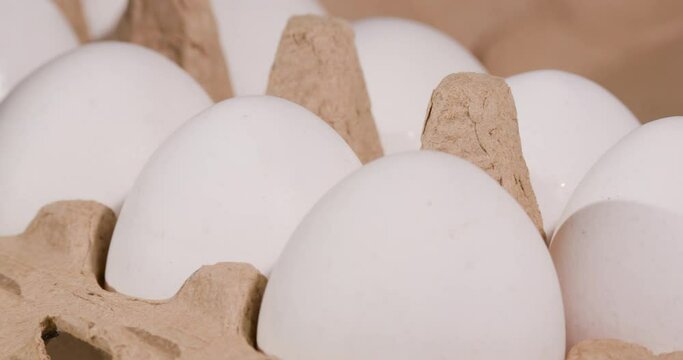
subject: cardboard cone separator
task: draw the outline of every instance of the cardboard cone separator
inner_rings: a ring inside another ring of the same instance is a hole
[[[164,55],[188,72],[205,90],[215,102],[226,99],[233,94],[226,62],[221,48],[216,20],[209,0],[195,0],[191,1],[175,0],[129,0],[126,10],[112,34],[108,35],[105,39],[129,42],[150,48]],[[81,0],[53,0],[68,20],[81,42],[91,40]]]
[[[151,48],[171,59],[189,73],[204,88],[214,101],[220,101],[232,96],[232,90],[227,67],[221,48],[217,26],[209,0],[194,0],[190,1],[178,0],[130,0],[127,8],[111,39],[130,42]]]
[[[309,15],[292,17],[283,32],[269,79],[267,94],[284,98],[301,105],[320,116],[342,136],[363,163],[379,158],[383,154],[377,130],[370,108],[370,102],[355,46],[353,29],[346,21],[334,18]]]
[[[459,73],[450,75],[443,79],[433,93],[429,105],[422,137],[422,149],[441,151],[463,158],[473,163],[485,171],[513,196],[524,209],[545,240],[541,215],[530,180],[527,166],[522,153],[515,105],[509,88],[503,79],[485,74],[471,73]]]
[[[115,220],[113,212],[99,203],[80,201],[54,203],[43,208],[22,235],[0,239],[0,347],[3,355],[11,359],[48,359],[50,343],[64,337],[72,342],[88,344],[100,359],[269,359],[253,348],[255,336],[255,325],[266,279],[249,264],[225,263],[202,267],[189,278],[173,299],[164,302],[135,299],[101,289],[107,251]]]
[[[62,201],[45,206],[22,235],[0,239],[0,355],[10,359],[91,358],[104,359],[271,359],[255,349],[256,322],[266,280],[251,264],[223,263],[199,268],[172,299],[165,301],[149,301],[125,296],[102,288],[105,263],[115,219],[111,210],[95,202],[81,201]],[[283,33],[269,81],[267,94],[283,97],[300,104],[319,115],[343,137],[364,163],[381,156],[382,152],[354,42],[352,29],[345,21],[329,17],[299,16],[291,19]],[[508,87],[502,79],[482,74],[463,73],[447,76],[432,94],[422,139],[423,149],[442,151],[467,159],[486,171],[519,202],[542,234],[542,221],[521,149],[514,103]],[[188,71],[216,101],[232,96],[229,78],[209,0],[182,1],[130,0],[124,17],[113,35],[114,39],[133,42],[159,51]],[[568,352],[567,360],[683,360],[683,352],[655,355],[641,346],[613,340],[590,340],[578,344]],[[88,38],[80,0],[55,0],[72,23],[82,40]]]
[[[81,0],[53,0],[68,21],[80,41],[85,42],[90,39],[89,30],[82,7]]]

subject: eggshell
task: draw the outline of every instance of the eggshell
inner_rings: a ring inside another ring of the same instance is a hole
[[[0,235],[14,234],[22,231],[40,208],[49,202],[67,199],[86,199],[99,201],[117,210],[139,171],[162,140],[187,119],[211,105],[210,99],[192,78],[164,57],[142,47],[119,43],[99,43],[82,47],[49,63],[22,82],[0,106]]]
[[[431,93],[445,76],[459,72],[485,72],[483,66],[462,46],[454,39],[425,24],[403,19],[379,17],[356,21],[353,26],[356,34],[356,44],[361,65],[365,77],[373,112],[384,150],[386,154],[419,149],[421,145],[420,138]]]
[[[80,0],[86,20],[91,38],[96,39],[102,38],[110,34],[115,28],[126,9],[128,2],[127,0]]]
[[[223,261],[247,262],[267,275],[290,235],[305,214],[321,196],[339,180],[360,166],[360,162],[342,138],[322,120],[301,106],[276,97],[257,96],[230,99],[220,103],[199,115],[168,139],[145,167],[125,203],[113,236],[106,269],[106,282],[118,291],[140,297],[157,299],[170,297],[177,291],[188,276],[202,265]]]
[[[683,117],[674,117],[648,123],[627,136],[605,154],[595,165],[581,182],[573,194],[551,245],[551,249],[561,283],[566,307],[568,342],[570,346],[586,339],[611,338],[636,343],[647,347],[656,353],[683,350],[683,260],[683,164],[680,159],[683,154]]]
[[[385,157],[367,165],[337,185],[322,198],[304,219],[292,236],[273,271],[265,292],[258,324],[258,344],[263,351],[280,359],[521,359],[563,360],[565,337],[561,294],[551,259],[536,228],[515,200],[482,170],[464,160],[443,153],[420,151]]]
[[[523,152],[529,169],[532,185],[535,191],[543,219],[546,233],[550,237],[569,198],[581,179],[600,156],[625,135],[640,125],[638,120],[620,101],[605,89],[593,82],[577,75],[555,70],[541,70],[516,75],[507,79],[516,105]]]
[[[260,95],[265,94],[270,70],[274,60],[280,38],[289,18],[294,15],[305,15],[309,14],[324,15],[325,11],[316,0],[211,0],[219,30],[223,50],[230,74],[235,95]]]
[[[60,54],[78,46],[78,41],[69,24],[65,18],[52,0],[6,0],[0,2],[0,103],[17,83],[30,73],[43,64]]]

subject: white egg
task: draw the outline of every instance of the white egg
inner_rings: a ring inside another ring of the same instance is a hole
[[[569,198],[581,179],[600,156],[625,135],[640,125],[639,121],[617,98],[596,83],[577,75],[555,70],[541,70],[516,75],[507,79],[515,101],[518,117],[518,123],[524,156],[530,173],[530,177],[544,222],[546,233],[551,236]]]
[[[113,236],[107,262],[106,282],[120,292],[146,298],[160,299],[172,296],[187,278],[202,265],[225,261],[250,263],[267,275],[290,235],[305,214],[321,196],[339,180],[360,166],[359,160],[340,136],[322,120],[304,108],[280,98],[259,96],[230,99],[218,104],[196,117],[167,140],[145,167],[125,203]]]
[[[211,0],[218,27],[222,47],[227,64],[233,88],[236,95],[260,95],[265,94],[270,72],[282,33],[290,17],[294,15],[305,15],[309,14],[324,15],[325,11],[316,0]]]
[[[70,199],[87,199],[96,200],[118,210],[126,194],[144,163],[166,136],[186,120],[212,104],[208,96],[191,77],[166,58],[142,47],[120,43],[100,43],[84,46],[49,63],[23,81],[0,105],[0,235],[14,234],[23,231],[40,207],[52,201]]]
[[[356,44],[370,99],[373,113],[383,147],[386,154],[420,149],[422,132],[427,109],[432,92],[443,78],[450,74],[460,72],[486,72],[478,60],[454,39],[428,25],[409,20],[394,18],[369,18],[354,22],[353,27],[356,34]]]
[[[22,79],[37,68],[60,54],[78,46],[79,42],[69,24],[55,4],[53,0],[6,0],[0,2],[0,102],[12,89]]]
[[[568,345],[571,346],[585,339],[612,338],[642,344],[657,353],[683,349],[683,225],[683,125],[683,116],[659,120],[644,125],[627,136],[603,156],[580,183],[570,200],[551,245],[551,249],[562,287],[567,319]]]
[[[467,161],[441,153],[422,151],[389,156],[371,163],[339,183],[322,198],[304,219],[292,236],[274,269],[266,289],[258,323],[258,344],[263,351],[280,359],[479,359],[560,360],[564,358],[565,338],[562,301],[558,281],[549,255],[537,230],[520,206],[488,175]]]
[[[108,35],[114,31],[126,9],[128,4],[128,0],[80,0],[88,28],[90,37],[94,39],[99,39]]]

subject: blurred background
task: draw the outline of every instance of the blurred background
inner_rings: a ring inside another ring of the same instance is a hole
[[[451,35],[472,51],[493,75],[506,76],[534,69],[554,68],[569,71],[588,77],[609,89],[618,97],[644,122],[667,116],[683,114],[683,0],[427,0],[320,0],[331,14],[353,20],[369,16],[397,16],[426,22]]]

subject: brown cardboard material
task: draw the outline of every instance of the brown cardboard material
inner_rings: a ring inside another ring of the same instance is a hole
[[[53,0],[67,19],[81,43],[89,41],[89,31],[82,7],[81,0]]]
[[[679,360],[683,359],[683,352],[679,352],[664,354],[657,356],[647,349],[641,346],[616,340],[588,340],[575,345],[568,353],[566,360]]]
[[[520,203],[545,239],[541,215],[529,177],[528,169],[522,153],[515,105],[509,88],[503,79],[485,74],[469,73],[459,73],[446,76],[433,92],[428,109],[422,139],[422,149],[441,151],[466,159],[487,172]]]
[[[215,20],[209,0],[195,0],[191,1],[177,0],[160,1],[156,0],[130,0],[126,11],[112,37],[118,40],[131,42],[151,48],[163,54],[183,68],[198,81],[216,102],[233,96],[226,64],[219,40],[219,36]]]
[[[101,289],[108,245],[116,218],[111,210],[94,202],[74,201],[53,203],[43,208],[25,232],[19,236],[0,238],[0,347],[3,359],[50,359],[43,341],[60,333],[66,339],[62,342],[86,342],[111,359],[269,359],[254,349],[255,324],[266,279],[248,264],[224,263],[202,267],[189,278],[175,297],[167,301],[147,301],[128,297]]]
[[[267,94],[281,97],[302,105],[318,115],[335,129],[351,147],[364,164],[383,155],[377,129],[372,116],[368,94],[355,46],[353,29],[346,21],[334,18],[309,15],[292,17],[283,32],[269,79]]]

